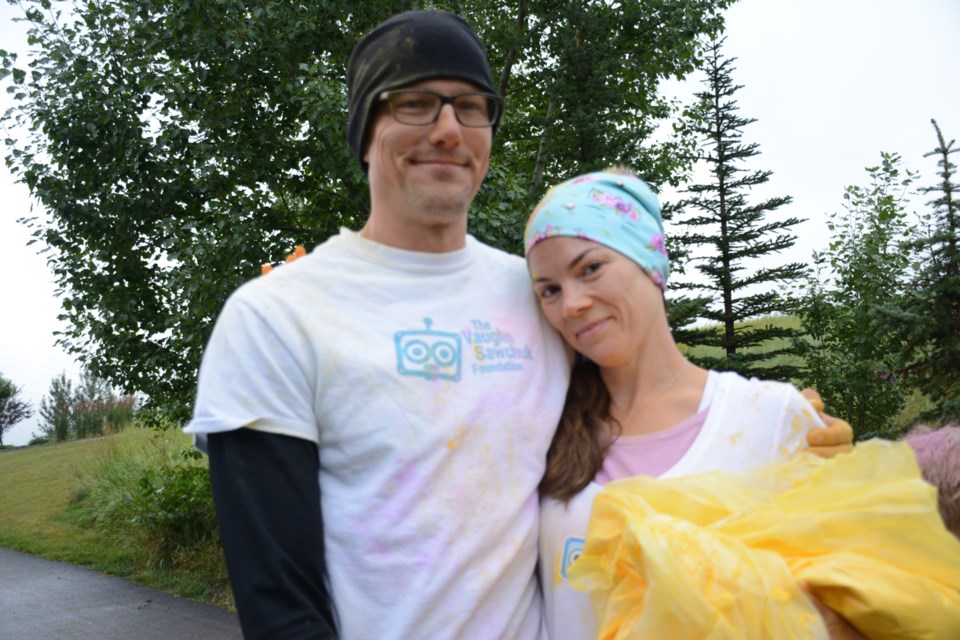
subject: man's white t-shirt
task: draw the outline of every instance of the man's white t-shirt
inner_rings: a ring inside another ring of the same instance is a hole
[[[535,573],[539,513],[537,491],[569,381],[569,364],[561,342],[540,313],[523,260],[468,238],[465,249],[443,254],[411,252],[383,246],[344,229],[308,255],[238,289],[224,307],[204,356],[194,417],[186,430],[194,435],[247,428],[309,440],[318,444],[327,569],[341,637],[350,639],[539,638],[542,632],[542,603]]]

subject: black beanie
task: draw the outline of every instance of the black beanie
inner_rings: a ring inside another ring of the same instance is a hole
[[[442,11],[409,11],[392,17],[381,23],[360,40],[350,56],[347,71],[347,85],[349,104],[348,142],[365,172],[368,167],[363,159],[364,145],[374,105],[383,91],[405,87],[417,82],[432,79],[454,79],[468,82],[487,92],[500,95],[495,89],[484,46],[469,25],[461,17]]]

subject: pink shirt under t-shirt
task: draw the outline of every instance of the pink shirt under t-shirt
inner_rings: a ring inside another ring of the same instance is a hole
[[[640,475],[658,477],[675,465],[688,450],[701,430],[709,411],[708,407],[701,409],[698,413],[684,421],[665,430],[649,434],[619,436],[612,444],[594,481],[599,484],[605,484],[614,480]]]

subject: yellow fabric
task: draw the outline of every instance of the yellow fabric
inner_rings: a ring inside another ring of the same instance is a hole
[[[584,551],[567,572],[573,588],[591,592],[601,639],[740,640],[782,638],[826,638],[821,620],[797,585],[801,584],[872,640],[955,640],[960,638],[960,543],[945,528],[938,513],[936,490],[922,480],[912,451],[907,444],[873,440],[858,445],[852,453],[825,460],[809,454],[744,473],[715,472],[668,479],[637,477],[609,483],[595,499]]]

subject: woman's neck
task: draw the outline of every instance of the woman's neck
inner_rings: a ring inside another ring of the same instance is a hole
[[[644,345],[643,351],[626,366],[615,368],[601,368],[600,374],[611,396],[611,415],[619,424],[619,434],[634,435],[665,430],[696,414],[699,407],[707,377],[707,371],[689,362],[679,350],[671,339],[669,343],[658,348],[651,344]]]

